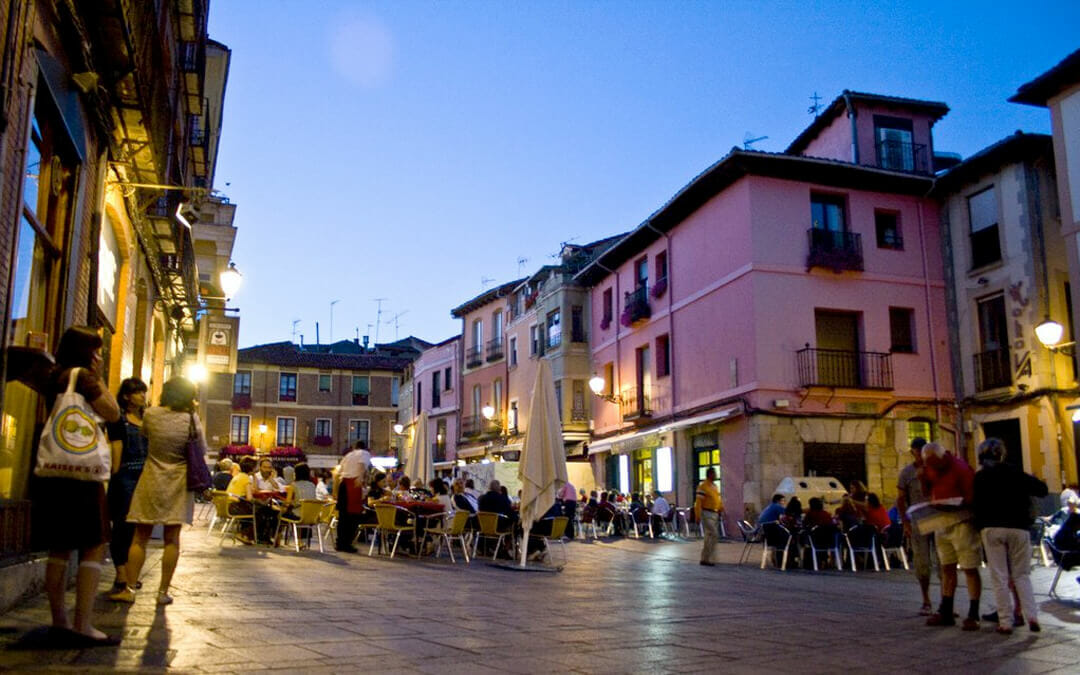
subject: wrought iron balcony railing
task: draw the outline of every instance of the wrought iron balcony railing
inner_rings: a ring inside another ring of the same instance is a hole
[[[875,143],[877,164],[878,168],[922,174],[930,173],[929,164],[927,156],[927,149],[925,145],[895,140],[880,140]]]
[[[621,415],[624,421],[650,418],[657,412],[664,409],[667,405],[667,394],[665,389],[655,384],[645,387],[630,387],[623,389],[618,398]]]
[[[893,376],[891,362],[891,354],[885,353],[811,348],[808,343],[806,347],[796,352],[799,383],[800,387],[819,386],[888,390],[893,388]]]
[[[810,228],[808,232],[809,250],[807,261],[807,270],[816,267],[826,267],[838,272],[842,270],[863,270],[863,256],[860,234],[846,231],[836,231],[817,228]]]
[[[498,337],[487,342],[486,357],[488,362],[494,361],[503,357],[504,355],[504,341],[502,337]]]
[[[461,438],[483,438],[497,436],[501,433],[501,420],[494,418],[490,420],[486,419],[481,416],[471,416],[461,418]]]
[[[483,361],[481,353],[481,347],[477,345],[466,349],[465,356],[465,366],[468,368],[473,368],[482,365]]]
[[[642,285],[632,292],[625,293],[624,300],[624,308],[622,318],[622,323],[627,326],[637,322],[651,317],[651,308],[649,302],[649,290],[647,285]]]
[[[994,389],[1011,386],[1013,382],[1010,358],[1010,353],[1008,349],[997,349],[974,354],[975,380],[976,391],[981,392]]]

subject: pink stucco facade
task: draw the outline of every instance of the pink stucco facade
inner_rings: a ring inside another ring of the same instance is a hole
[[[436,461],[453,461],[456,457],[456,450],[458,435],[458,417],[460,389],[461,347],[461,336],[455,336],[424,351],[413,364],[413,410],[416,417],[423,413],[427,415],[428,425],[426,436],[439,451],[435,452]]]

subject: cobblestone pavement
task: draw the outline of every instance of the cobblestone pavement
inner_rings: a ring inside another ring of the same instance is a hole
[[[47,602],[41,596],[0,617],[0,669],[25,670],[232,672],[403,672],[444,673],[631,672],[820,673],[859,669],[883,673],[975,672],[1077,673],[1080,650],[1080,589],[1072,572],[1058,586],[1075,600],[1054,601],[1045,596],[1054,569],[1037,568],[1034,577],[1044,631],[1035,635],[1024,628],[1007,637],[995,634],[986,622],[979,633],[964,633],[958,628],[927,628],[919,615],[917,585],[905,572],[782,572],[735,565],[742,543],[721,543],[716,568],[697,565],[700,542],[618,540],[568,545],[569,563],[561,574],[506,571],[483,562],[423,561],[223,545],[199,528],[185,531],[172,606],[160,610],[152,603],[159,572],[159,548],[152,550],[144,576],[146,591],[132,607],[100,601],[97,626],[124,637],[120,648],[25,652],[7,649],[31,629],[48,621]],[[985,570],[984,612],[993,609],[988,574]],[[961,590],[956,606],[968,606]]]

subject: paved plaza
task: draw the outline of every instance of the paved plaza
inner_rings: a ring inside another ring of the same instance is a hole
[[[62,671],[295,672],[546,673],[835,672],[846,670],[882,673],[980,672],[1063,673],[1080,671],[1080,591],[1073,572],[1064,576],[1059,589],[1076,600],[1052,601],[1045,595],[1054,569],[1037,568],[1034,578],[1044,631],[1035,635],[1024,628],[1007,637],[995,634],[987,622],[979,633],[923,626],[915,582],[903,572],[782,572],[735,565],[742,543],[722,543],[717,567],[698,566],[699,542],[616,540],[568,545],[570,562],[561,574],[507,571],[480,561],[452,566],[447,559],[425,561],[233,546],[196,528],[184,532],[184,549],[174,583],[175,604],[162,611],[154,606],[160,548],[154,548],[144,574],[146,590],[133,607],[100,601],[98,627],[124,636],[121,647],[75,651],[0,650],[0,669]],[[0,617],[0,646],[11,647],[28,631],[49,621],[47,603],[42,596]],[[984,612],[993,607],[985,570]],[[103,574],[102,590],[111,582],[111,571]],[[967,608],[962,591],[956,606]]]

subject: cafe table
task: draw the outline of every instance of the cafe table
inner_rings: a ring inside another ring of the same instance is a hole
[[[430,520],[443,517],[446,513],[442,503],[434,501],[396,500],[387,503],[408,511],[414,515],[414,551],[418,557],[420,553],[420,543],[423,536],[424,529]]]

